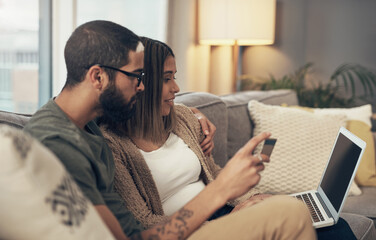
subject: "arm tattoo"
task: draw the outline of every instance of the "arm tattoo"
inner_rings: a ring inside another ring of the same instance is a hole
[[[178,211],[178,215],[174,218],[170,219],[165,223],[164,224],[160,224],[156,229],[158,233],[159,236],[166,236],[171,234],[177,236],[177,239],[183,239],[184,236],[186,231],[189,230],[186,220],[192,216],[193,212],[184,208],[183,208]]]
[[[183,239],[189,229],[188,225],[186,220],[193,216],[193,211],[183,208],[178,211],[178,212],[177,216],[155,226],[154,228],[156,232],[150,235],[146,238],[143,238],[140,233],[136,234],[131,237],[131,240],[140,240],[144,239],[151,240],[159,240],[169,238]]]

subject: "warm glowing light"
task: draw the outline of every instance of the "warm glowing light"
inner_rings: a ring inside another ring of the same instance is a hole
[[[199,40],[200,44],[215,45],[234,45],[236,40],[238,45],[269,45],[274,43],[276,0],[199,0]]]

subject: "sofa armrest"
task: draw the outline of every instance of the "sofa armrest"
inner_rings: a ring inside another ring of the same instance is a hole
[[[13,127],[20,128],[22,129],[31,117],[31,114],[21,114],[3,111],[0,111],[0,124],[5,124],[9,125]]]

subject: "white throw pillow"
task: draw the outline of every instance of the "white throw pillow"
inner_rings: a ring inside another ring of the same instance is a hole
[[[348,120],[357,120],[363,122],[369,126],[370,127],[372,127],[371,119],[372,113],[372,108],[371,104],[367,104],[362,106],[350,108],[315,108],[313,109],[314,113],[329,114],[344,114],[346,115]]]
[[[20,130],[4,125],[0,125],[0,205],[1,216],[0,221],[0,239],[107,239],[114,239],[91,203],[82,193],[55,155],[36,140]]]
[[[316,189],[318,185],[324,170],[338,131],[341,126],[345,126],[347,117],[344,114],[332,115],[313,114],[299,109],[268,105],[252,100],[248,106],[249,112],[254,125],[254,135],[264,132],[271,132],[273,137],[278,139],[271,157],[271,162],[266,164],[265,170],[261,173],[262,179],[256,188],[261,192],[276,194],[287,194]],[[354,182],[349,192],[352,195],[359,195],[361,192]],[[254,153],[260,152],[262,146],[260,144]]]
[[[358,185],[363,186],[376,186],[376,174],[375,151],[374,137],[371,130],[372,126],[371,122],[372,110],[372,106],[369,104],[361,106],[352,108],[342,108],[312,109],[315,114],[336,114],[340,113],[346,115],[348,120],[346,128],[359,137],[365,141],[367,145],[361,161],[359,165],[355,179]]]

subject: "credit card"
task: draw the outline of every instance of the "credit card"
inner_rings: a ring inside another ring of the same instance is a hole
[[[270,157],[277,140],[278,139],[270,138],[268,139],[266,139],[264,143],[263,150],[262,148],[261,154],[264,154]]]

